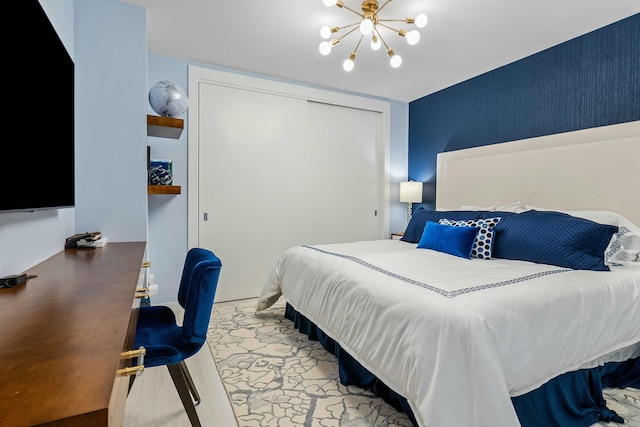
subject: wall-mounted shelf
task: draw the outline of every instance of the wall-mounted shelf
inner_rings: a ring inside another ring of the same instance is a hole
[[[184,120],[182,119],[159,116],[147,115],[147,135],[150,136],[168,138],[179,139],[182,133],[184,126]]]
[[[148,185],[148,194],[181,194],[181,186],[169,185]]]

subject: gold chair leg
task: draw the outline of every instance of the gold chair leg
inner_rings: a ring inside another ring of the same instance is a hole
[[[191,423],[192,427],[201,427],[201,425],[189,390],[189,386],[183,370],[179,363],[174,365],[167,365],[170,374]]]
[[[185,361],[184,360],[179,363],[182,370],[188,386],[190,392],[195,402],[196,407],[200,402],[201,400],[198,392],[196,388]]]

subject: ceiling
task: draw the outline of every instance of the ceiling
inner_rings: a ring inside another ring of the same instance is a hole
[[[343,70],[342,63],[355,47],[359,37],[354,33],[343,39],[328,56],[322,56],[317,48],[322,40],[319,31],[322,25],[341,26],[355,22],[359,17],[344,9],[324,6],[322,0],[121,0],[147,9],[148,51],[152,53],[329,88],[409,102],[640,12],[640,0],[393,0],[380,13],[381,19],[402,19],[424,13],[429,17],[428,25],[420,30],[421,40],[416,46],[410,46],[396,34],[386,31],[381,34],[389,46],[404,59],[402,65],[396,69],[391,68],[384,47],[376,52],[364,41],[358,50],[354,68],[350,73]],[[343,0],[344,5],[360,12],[360,0]],[[393,23],[394,27],[408,30],[410,26],[402,23]]]

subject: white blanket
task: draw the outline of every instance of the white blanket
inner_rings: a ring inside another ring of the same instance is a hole
[[[416,249],[416,245],[396,240],[381,240],[295,248],[285,251],[266,281],[257,306],[258,311],[268,308],[282,295],[294,308],[313,322],[388,386],[407,399],[420,426],[520,426],[510,398],[533,390],[559,374],[613,360],[620,361],[640,354],[640,267],[625,267],[606,272],[576,271],[522,261],[465,259],[425,249]]]

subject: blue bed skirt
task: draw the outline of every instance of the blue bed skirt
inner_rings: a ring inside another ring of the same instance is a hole
[[[622,388],[629,387],[640,388],[640,357],[623,362],[612,362],[600,367],[567,373],[553,379],[537,389],[511,399],[522,427],[588,427],[599,421],[624,423],[623,419],[607,408],[602,392],[603,388]],[[336,356],[339,369],[340,382],[344,385],[354,385],[371,390],[396,409],[406,413],[414,425],[419,426],[406,399],[392,390],[360,364],[314,324],[287,303],[285,310],[285,317],[293,322],[298,331],[305,334],[312,340],[318,341],[325,349]]]

